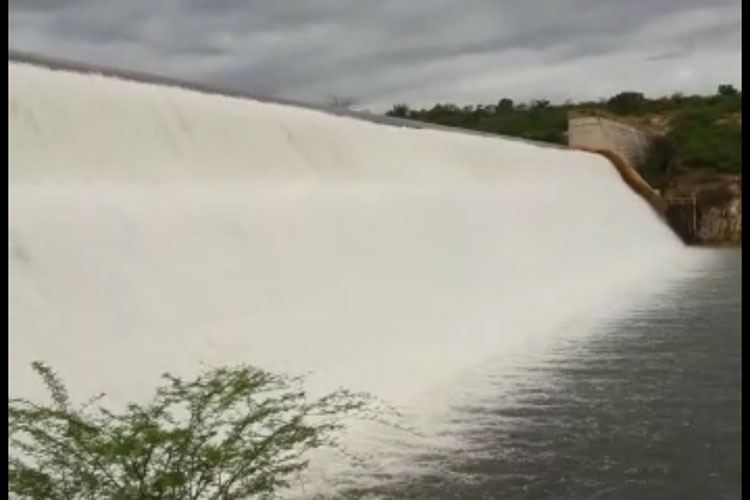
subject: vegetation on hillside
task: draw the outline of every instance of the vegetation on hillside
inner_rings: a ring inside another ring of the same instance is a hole
[[[617,119],[652,130],[663,138],[655,146],[655,158],[648,167],[657,176],[667,177],[669,171],[701,169],[722,173],[741,173],[741,92],[730,85],[720,85],[714,95],[685,95],[678,93],[667,97],[649,98],[638,92],[622,92],[608,99],[596,102],[567,103],[555,106],[546,100],[535,100],[528,104],[517,104],[510,99],[504,98],[493,104],[460,107],[452,104],[438,104],[428,109],[411,109],[405,104],[396,105],[386,114],[432,123],[524,138],[532,140],[562,144],[566,142],[567,121],[570,114],[589,114],[610,115]]]
[[[383,421],[383,408],[376,407],[373,400],[365,395],[338,391],[316,399],[308,398],[298,379],[279,376],[247,366],[209,370],[190,382],[165,374],[164,383],[147,403],[129,405],[119,413],[102,407],[91,408],[101,400],[101,396],[80,407],[72,405],[66,389],[51,369],[42,363],[34,363],[33,367],[47,387],[52,400],[46,404],[22,399],[9,399],[9,439],[8,490],[10,498],[36,500],[123,500],[127,499],[220,500],[255,498],[274,498],[307,463],[307,451],[322,447],[342,449],[336,438],[342,426],[341,418],[346,415]]]

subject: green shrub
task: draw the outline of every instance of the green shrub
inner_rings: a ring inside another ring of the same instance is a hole
[[[723,172],[740,172],[742,164],[741,159],[741,125],[729,122],[718,122],[719,118],[715,111],[696,110],[682,113],[673,120],[668,136],[675,146],[681,165],[693,167],[713,168]]]
[[[377,419],[381,411],[367,395],[338,391],[311,401],[300,387],[301,379],[278,376],[247,366],[209,370],[190,382],[165,373],[163,384],[148,403],[129,405],[119,413],[102,408],[90,409],[101,400],[101,395],[79,409],[72,406],[66,389],[50,368],[37,361],[32,367],[42,378],[51,396],[51,404],[42,404],[23,399],[9,399],[9,442],[8,489],[10,498],[64,500],[94,499],[101,500],[163,499],[178,500],[223,500],[253,498],[272,498],[281,489],[288,486],[291,477],[307,467],[306,453],[314,448],[331,447],[344,451],[336,439],[336,432],[342,428],[341,419],[345,415]]]

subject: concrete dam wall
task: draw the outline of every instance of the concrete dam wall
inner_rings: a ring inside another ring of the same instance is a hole
[[[568,124],[568,143],[571,148],[594,150],[606,150],[615,153],[633,166],[639,165],[645,160],[652,138],[650,134],[631,126],[612,120],[596,116],[590,117],[570,117]]]

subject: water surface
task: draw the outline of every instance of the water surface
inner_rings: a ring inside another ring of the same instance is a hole
[[[379,497],[421,499],[573,499],[577,500],[674,499],[741,499],[741,251],[721,250],[705,265],[672,284],[664,292],[621,317],[603,324],[593,337],[556,342],[546,358],[497,383],[497,397],[455,408],[455,425],[465,444],[463,451],[447,455],[435,454],[422,457],[423,465],[429,464],[441,472],[426,476],[397,478],[390,486],[375,489]]]

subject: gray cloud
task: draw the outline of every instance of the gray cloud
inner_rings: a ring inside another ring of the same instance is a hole
[[[687,54],[687,50],[674,50],[672,51],[668,51],[655,54],[648,57],[647,56],[647,60],[655,62],[668,60],[681,58]]]
[[[363,104],[377,109],[403,100],[420,105],[437,101],[492,102],[505,95],[517,98],[587,99],[603,96],[625,84],[648,93],[709,90],[724,80],[740,86],[741,0],[537,0],[528,3],[509,0],[295,0],[42,0],[9,0],[9,47],[49,55],[166,74],[297,99],[320,101],[331,95],[355,95]]]

